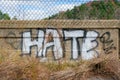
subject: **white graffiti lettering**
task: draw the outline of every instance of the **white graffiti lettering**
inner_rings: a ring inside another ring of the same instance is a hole
[[[78,54],[78,43],[79,43],[77,39],[77,38],[85,36],[84,35],[84,31],[82,30],[78,30],[76,31],[64,31],[64,35],[65,39],[67,39],[71,38],[72,42],[71,45],[72,43],[72,59],[77,59],[79,55]]]
[[[99,55],[98,54],[96,50],[94,49],[96,48],[98,44],[96,40],[97,36],[98,38],[98,33],[94,31],[88,31],[85,38],[84,39],[83,45],[82,48],[82,56],[81,54],[83,60],[84,59],[90,59],[95,57]]]
[[[39,36],[38,40],[35,40],[31,41],[31,33],[29,32],[23,32],[22,46],[22,53],[25,54],[31,54],[31,47],[33,46],[37,46],[38,49],[37,49],[35,54],[39,56],[43,55],[40,53],[42,53],[42,45],[44,36],[44,32],[40,30],[38,32],[38,38]],[[39,50],[40,48],[41,50]]]
[[[62,45],[62,41],[71,40],[71,58],[74,59],[78,59],[80,55],[81,57],[81,58],[86,60],[87,59],[91,59],[98,56],[98,52],[95,50],[98,45],[98,44],[97,40],[96,40],[99,35],[96,31],[92,31],[78,30],[70,30],[62,29],[64,30],[49,29],[45,29],[45,31],[41,30],[38,30],[37,39],[36,39],[32,41],[32,37],[30,36],[32,36],[31,32],[23,32],[22,37],[23,37],[22,40],[22,52],[23,56],[25,54],[29,54],[30,56],[31,52],[31,47],[33,46],[37,46],[36,53],[35,51],[36,56],[40,57],[47,58],[47,52],[48,48],[52,47],[52,51],[54,55],[54,59],[61,59],[63,56],[64,50]],[[81,38],[83,39],[83,41],[81,44],[78,39]],[[60,37],[65,38],[61,41]],[[83,46],[80,46],[81,45]]]

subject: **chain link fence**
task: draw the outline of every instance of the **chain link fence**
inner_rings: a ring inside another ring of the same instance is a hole
[[[93,19],[91,20],[102,19],[120,19],[120,0],[0,0],[0,20],[36,20],[53,19],[71,19],[84,20],[88,19],[86,20]]]

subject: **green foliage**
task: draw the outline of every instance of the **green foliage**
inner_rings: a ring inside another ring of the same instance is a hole
[[[120,14],[118,14],[118,10],[116,14],[116,11],[116,9],[117,11],[119,7],[120,9],[120,1],[116,0],[108,0],[104,1],[102,0],[100,1],[95,1],[86,3],[79,6],[75,6],[72,10],[68,10],[65,12],[61,14],[61,13],[56,14],[51,16],[51,17],[48,18],[51,19],[78,19],[82,20],[87,19],[119,19],[115,17],[116,15],[119,16]]]
[[[65,14],[66,14],[67,18],[70,19],[74,18],[73,13],[74,15],[73,10],[69,11],[71,10],[67,10]]]
[[[108,2],[106,3],[102,1],[101,2],[97,3],[99,2],[93,2],[91,5],[92,8],[90,12],[90,17],[91,19],[95,17],[97,19],[110,19],[114,18],[114,15],[113,15],[115,11],[114,8],[113,4],[111,3],[113,2]]]
[[[8,14],[3,14],[3,19],[6,20],[10,20],[10,18]]]
[[[5,14],[0,11],[0,20],[10,20],[10,19],[9,15],[5,13]]]
[[[0,12],[0,20],[1,20],[3,16],[1,15],[3,15],[1,11]]]

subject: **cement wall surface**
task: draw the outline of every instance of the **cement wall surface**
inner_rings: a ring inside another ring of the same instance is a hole
[[[0,21],[0,48],[3,49],[7,49],[5,50],[9,52],[15,50],[16,50],[20,51],[21,55],[33,55],[33,56],[41,58],[41,59],[56,60],[63,58],[69,60],[71,59],[76,60],[82,59],[86,60],[91,59],[95,57],[99,57],[100,54],[113,54],[118,57],[119,57],[119,40],[120,31],[119,33],[120,25],[120,21],[118,20],[81,20],[83,21],[77,20],[43,20],[39,21]]]

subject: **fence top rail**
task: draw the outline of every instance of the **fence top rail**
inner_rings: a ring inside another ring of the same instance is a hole
[[[10,29],[11,28],[23,28],[21,29],[26,28],[76,28],[91,29],[93,28],[98,29],[96,28],[104,29],[108,28],[109,30],[110,28],[113,29],[120,28],[120,20],[38,20],[34,21],[20,20],[22,21],[16,20],[1,20],[0,23],[0,28]]]

